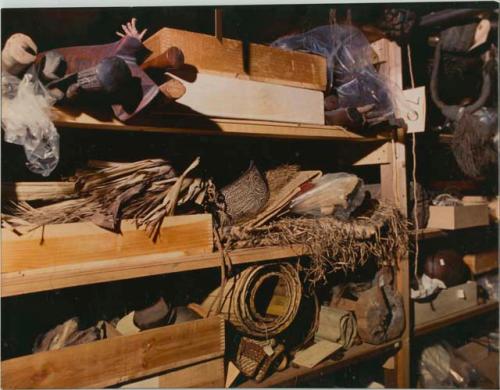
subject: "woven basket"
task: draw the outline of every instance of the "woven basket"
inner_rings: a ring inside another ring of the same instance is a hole
[[[268,338],[273,337],[288,328],[297,315],[302,296],[302,287],[297,270],[290,264],[284,263],[250,266],[234,277],[228,280],[224,289],[223,304],[221,314],[238,330],[244,334],[258,338]],[[258,304],[259,297],[265,290],[267,283],[278,279],[278,288],[281,292],[280,296],[282,299],[279,316],[260,312]],[[220,288],[210,294],[201,305],[208,311],[208,315],[215,315]]]

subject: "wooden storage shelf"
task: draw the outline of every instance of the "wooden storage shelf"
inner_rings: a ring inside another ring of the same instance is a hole
[[[492,312],[499,309],[499,302],[495,300],[482,304],[468,309],[453,313],[447,316],[443,317],[438,320],[425,323],[421,324],[415,328],[414,333],[415,336],[422,336],[441,329],[450,325],[488,313]]]
[[[109,114],[89,112],[76,112],[64,111],[54,107],[52,112],[55,125],[59,128],[72,128],[102,130],[153,132],[162,133],[200,135],[251,136],[274,138],[314,139],[352,141],[362,142],[381,141],[390,139],[390,135],[384,134],[373,134],[369,136],[353,132],[340,126],[314,125],[295,123],[248,120],[213,118],[209,118],[196,115],[170,115],[166,113],[150,112],[147,119],[128,123],[123,123]]]
[[[212,359],[218,359],[224,356],[225,348],[225,323],[221,315],[208,318],[148,330],[132,335],[123,335],[88,343],[71,346],[57,350],[51,350],[1,361],[3,388],[98,388],[110,386],[185,367]]]
[[[353,347],[345,352],[344,356],[339,360],[335,360],[329,359],[312,368],[298,367],[290,367],[285,370],[280,372],[276,372],[260,383],[253,380],[247,380],[238,387],[262,388],[273,387],[296,387],[299,383],[329,374],[353,364],[379,356],[387,352],[391,351],[395,352],[399,347],[399,340],[395,340],[379,345],[372,345],[364,343],[358,346]]]
[[[5,297],[69,287],[149,276],[201,269],[220,267],[221,260],[219,252],[186,256],[178,253],[172,252],[128,257],[117,259],[105,260],[35,269],[6,273],[2,273],[1,297]],[[230,257],[233,264],[240,264],[281,259],[298,256],[307,254],[305,248],[301,246],[289,246],[285,247],[265,247],[235,250],[230,252]]]

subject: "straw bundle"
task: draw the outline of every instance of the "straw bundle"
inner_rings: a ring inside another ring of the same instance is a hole
[[[208,184],[199,179],[187,178],[187,174],[199,164],[199,157],[178,177],[168,161],[160,159],[152,159],[129,163],[93,161],[89,162],[90,171],[76,173],[77,198],[35,208],[26,202],[17,203],[13,211],[16,218],[10,218],[9,223],[16,225],[32,225],[36,227],[48,224],[56,224],[85,221],[91,221],[104,228],[119,232],[121,219],[134,219],[139,227],[144,227],[152,238],[156,239],[164,217],[173,214],[176,206],[194,199],[200,203]]]
[[[289,264],[268,264],[249,267],[234,277],[227,280],[224,290],[221,313],[235,328],[246,335],[253,336],[257,338],[268,338],[273,337],[288,328],[297,315],[302,295],[302,288],[297,269]],[[202,305],[207,310],[209,315],[214,315],[216,311],[216,305],[220,291],[220,286],[206,298]]]
[[[362,216],[345,222],[332,217],[311,218],[305,217],[284,217],[260,226],[247,228],[243,227],[232,227],[224,229],[223,237],[226,247],[230,249],[263,246],[303,245],[310,258],[310,262],[303,265],[306,273],[306,279],[313,285],[318,282],[325,281],[327,273],[338,271],[353,271],[359,266],[364,265],[369,258],[374,257],[380,265],[394,265],[405,255],[408,246],[407,233],[408,228],[404,218],[396,208],[380,203],[370,216]]]

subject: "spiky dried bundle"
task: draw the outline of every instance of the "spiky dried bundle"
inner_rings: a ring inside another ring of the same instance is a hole
[[[303,265],[308,280],[313,284],[324,281],[328,273],[341,270],[346,272],[355,270],[359,266],[364,265],[369,258],[374,258],[381,265],[396,265],[399,259],[403,258],[408,248],[408,226],[405,219],[396,208],[380,203],[371,216],[358,217],[348,222],[343,222],[331,217],[314,218],[302,217],[286,217],[270,222],[264,226],[248,229],[233,227],[224,230],[223,238],[227,247],[231,249],[248,247],[282,245],[303,245],[310,258],[310,262]]]
[[[139,227],[144,227],[150,236],[155,240],[165,216],[172,215],[176,206],[194,199],[198,200],[203,197],[207,184],[200,179],[186,178],[187,174],[198,165],[199,159],[195,160],[181,176],[177,176],[174,170],[168,161],[161,159],[156,159],[127,163],[105,162],[89,162],[91,170],[77,174],[76,191],[76,198],[36,208],[25,202],[16,203],[13,210],[15,218],[10,218],[9,222],[13,225],[30,225],[36,227],[48,224],[56,224],[85,221],[91,221],[104,228],[115,231],[119,231],[121,219],[134,219]]]

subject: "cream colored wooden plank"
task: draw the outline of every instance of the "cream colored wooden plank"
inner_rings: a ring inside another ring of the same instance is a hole
[[[198,71],[246,80],[254,80],[322,91],[326,89],[327,79],[326,61],[324,57],[316,55],[293,51],[287,51],[267,46],[250,43],[246,47],[241,41],[224,38],[220,41],[213,36],[187,31],[169,28],[163,28],[145,41],[144,45],[153,52],[143,63],[143,67],[154,67],[164,52],[171,46],[177,46],[183,51],[185,63]]]
[[[378,148],[370,152],[366,155],[352,164],[356,166],[371,165],[388,164],[392,161],[391,144],[389,143],[385,143]]]
[[[60,350],[44,352],[2,361],[1,366],[2,384],[4,388],[98,388],[125,382],[171,369],[182,367],[206,360],[223,356],[225,348],[224,337],[224,320],[219,316],[145,331],[135,335],[116,337],[95,342],[68,347]]]
[[[175,101],[201,114],[212,117],[275,121],[288,121],[324,125],[324,113],[323,92],[315,91],[249,80],[244,80],[202,73],[198,73],[194,82],[182,81],[186,88],[186,93]]]

